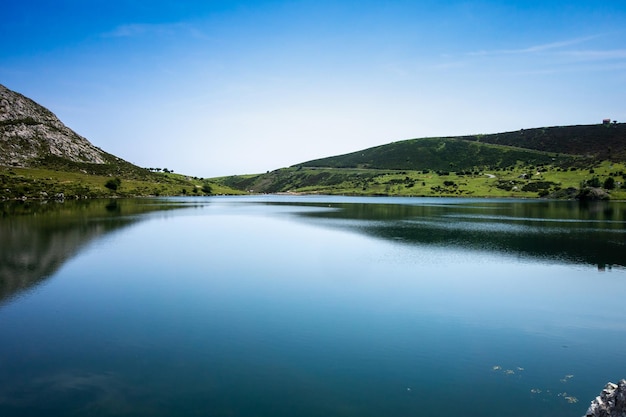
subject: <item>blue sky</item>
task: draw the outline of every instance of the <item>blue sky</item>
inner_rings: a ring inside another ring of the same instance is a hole
[[[419,137],[490,133],[545,126],[600,123],[604,117],[626,122],[626,1],[367,1],[194,1],[132,0],[48,1],[8,0],[3,3],[0,30],[0,83],[29,97],[52,110],[64,123],[108,152],[145,167],[164,167],[201,177],[264,172],[316,158],[345,153],[398,140]]]

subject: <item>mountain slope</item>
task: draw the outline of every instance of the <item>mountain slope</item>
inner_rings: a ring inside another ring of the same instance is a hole
[[[428,169],[433,170],[450,170],[454,171],[479,169],[483,167],[506,167],[515,165],[519,161],[531,164],[542,164],[553,163],[557,158],[557,154],[506,146],[487,144],[454,138],[423,138],[396,142],[347,154],[305,162],[295,166],[311,167],[356,168],[418,170]],[[558,157],[559,163],[571,163],[573,158],[570,156]]]
[[[462,137],[462,139],[507,146],[516,146],[541,151],[575,155],[583,155],[603,160],[626,161],[626,123],[565,126],[525,129],[517,131],[485,135],[478,135]]]
[[[488,135],[414,139],[395,142],[346,154],[313,160],[263,174],[217,178],[216,182],[241,190],[258,193],[274,193],[278,192],[368,195],[531,197],[550,196],[557,198],[586,198],[585,190],[602,187],[609,191],[612,198],[626,198],[625,180],[626,142],[626,124],[612,124],[556,127],[532,129]],[[598,199],[607,197],[598,193]]]
[[[586,164],[592,161],[603,160],[626,161],[626,124],[614,124],[610,125],[591,125],[558,127],[531,129],[496,134],[455,137],[413,139],[396,142],[342,155],[309,161],[294,165],[304,167],[363,168],[413,170],[429,169],[434,170],[468,170],[480,167],[509,167],[518,163],[531,164],[552,164],[563,166]]]
[[[166,172],[155,172],[139,167],[100,149],[62,123],[52,112],[25,96],[0,85],[0,200],[15,199],[39,199],[72,197],[76,198],[123,197],[158,195],[209,195],[213,193],[236,194],[241,192],[211,183],[204,179]]]
[[[91,144],[88,140],[74,132],[62,123],[52,112],[28,98],[0,84],[0,165],[25,166],[31,166],[38,165],[49,156],[56,157],[79,163],[103,164],[108,163],[112,156]]]
[[[115,176],[120,178],[153,181],[162,179],[163,176],[132,164],[97,147],[62,123],[51,111],[32,100],[0,84],[0,166],[16,168],[40,168],[63,172],[72,172],[90,175]]]

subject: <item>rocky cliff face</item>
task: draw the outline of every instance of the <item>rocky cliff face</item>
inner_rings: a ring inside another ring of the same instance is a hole
[[[30,99],[5,87],[0,84],[0,165],[29,166],[35,164],[38,159],[52,155],[78,162],[101,164],[106,163],[106,153],[93,145],[86,139],[65,126],[53,113]]]
[[[603,390],[600,396],[593,400],[585,416],[586,417],[626,417],[626,380],[621,380],[618,384],[608,383]]]

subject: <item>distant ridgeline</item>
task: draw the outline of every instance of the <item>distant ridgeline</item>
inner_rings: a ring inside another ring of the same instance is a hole
[[[342,155],[313,160],[262,174],[223,177],[211,180],[172,174],[168,169],[160,173],[136,166],[98,148],[63,124],[53,113],[26,97],[0,85],[0,199],[46,198],[51,195],[72,195],[77,198],[85,197],[165,195],[209,195],[215,192],[231,194],[292,192],[358,195],[454,196],[477,197],[538,197],[601,199],[608,198],[626,199],[626,124],[605,119],[600,124],[523,129],[518,131],[493,134],[403,140]],[[117,181],[110,188],[109,180]]]
[[[452,137],[440,137],[403,140],[346,154],[308,161],[264,174],[224,177],[216,180],[223,184],[237,189],[261,193],[292,192],[358,195],[451,196],[482,197],[535,197],[601,199],[609,198],[610,193],[617,198],[626,198],[626,166],[626,124],[603,120],[602,124],[536,128],[503,133]]]
[[[520,162],[536,164],[555,164],[561,166],[584,165],[601,160],[626,161],[626,124],[622,123],[568,126],[526,129],[512,132],[454,137],[413,139],[395,142],[347,154],[314,160],[294,165],[300,167],[362,168],[406,170],[471,170],[479,168],[501,168],[513,166]]]

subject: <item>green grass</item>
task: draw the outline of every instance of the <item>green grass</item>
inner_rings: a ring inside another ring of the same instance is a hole
[[[66,198],[94,198],[119,197],[160,196],[234,194],[242,194],[242,192],[208,180],[171,173],[152,173],[140,179],[120,177],[121,183],[117,190],[112,190],[105,187],[106,182],[116,177],[109,175],[95,175],[74,171],[61,171],[45,168],[32,168],[0,167],[0,199],[8,199],[33,198],[40,199],[53,198],[62,192]]]
[[[578,189],[585,182],[597,178],[601,184],[611,176],[618,186],[610,191],[611,199],[626,200],[626,188],[621,188],[625,182],[626,165],[605,161],[591,168],[566,168],[550,165],[531,166],[519,164],[507,169],[502,168],[480,171],[446,172],[407,170],[384,170],[357,168],[286,168],[263,174],[226,177],[207,179],[191,177],[176,173],[154,173],[145,179],[121,178],[121,184],[117,190],[108,189],[104,185],[114,177],[110,175],[93,175],[80,172],[70,172],[41,168],[0,167],[0,199],[38,199],[53,198],[61,192],[67,198],[97,198],[116,197],[201,195],[263,193],[294,193],[373,196],[380,195],[399,196],[496,197],[531,198],[549,195],[571,187]]]
[[[458,173],[454,172],[442,173],[431,171],[320,168],[285,168],[265,174],[216,178],[213,181],[231,186],[243,186],[242,190],[258,193],[298,193],[344,195],[360,195],[421,196],[496,197],[531,198],[549,195],[568,188],[580,188],[582,183],[596,177],[603,183],[606,178],[613,177],[616,182],[624,183],[625,165],[602,162],[592,170],[563,168],[550,165],[535,166],[517,165],[509,169],[501,169]],[[610,192],[612,199],[626,199],[626,188],[618,188]]]
[[[611,176],[618,186],[609,192],[612,199],[626,199],[626,192],[623,188],[626,156],[626,123],[608,126],[596,125],[541,128],[490,135],[480,135],[452,138],[428,138],[400,141],[343,155],[311,161],[259,175],[244,175],[205,179],[168,172],[154,172],[136,166],[107,153],[107,164],[95,164],[74,162],[52,155],[47,155],[34,161],[34,168],[0,167],[0,199],[53,198],[62,192],[66,198],[85,198],[268,193],[305,193],[359,195],[491,197],[510,197],[533,198],[540,196],[572,197],[572,193],[564,193],[571,188],[580,189],[587,182],[594,181],[600,185]],[[105,184],[116,178],[121,178],[121,186],[106,188]]]
[[[527,164],[558,164],[562,166],[568,166],[576,164],[581,158],[575,155],[559,155],[555,153],[526,149],[519,147],[488,144],[454,138],[424,138],[396,142],[343,155],[335,156],[302,163],[296,165],[307,168],[315,167],[393,169],[408,170],[420,170],[425,169],[441,171],[473,171],[513,166],[521,161]]]
[[[626,123],[610,125],[586,125],[553,127],[530,129],[495,134],[452,137],[423,138],[398,141],[346,154],[295,164],[302,167],[364,168],[420,170],[424,169],[449,171],[494,169],[513,166],[521,162],[527,164],[550,164],[564,167],[569,166],[585,167],[600,160],[626,161]]]

